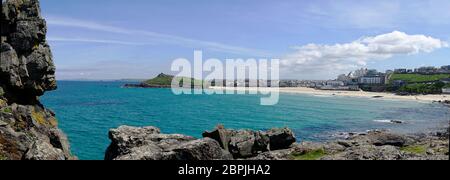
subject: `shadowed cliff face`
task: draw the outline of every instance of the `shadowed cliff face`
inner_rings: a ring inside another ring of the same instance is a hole
[[[73,158],[70,154],[68,142],[65,136],[57,127],[57,122],[52,112],[44,108],[39,102],[38,97],[44,94],[45,91],[56,89],[55,69],[50,48],[46,41],[46,21],[41,18],[39,0],[2,0],[1,22],[1,44],[0,48],[1,52],[0,71],[0,159],[30,159],[34,160],[49,159],[57,159],[64,160]]]
[[[24,103],[33,103],[34,97],[42,95],[47,90],[52,90],[56,89],[55,72],[55,68],[52,59],[50,48],[45,39],[47,30],[45,20],[41,18],[39,3],[37,0],[8,0],[2,2],[1,25],[1,47],[0,80],[4,89],[7,89],[5,96],[16,101]]]

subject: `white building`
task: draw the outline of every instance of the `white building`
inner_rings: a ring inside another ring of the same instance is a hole
[[[342,81],[327,81],[326,84],[328,86],[334,86],[335,87],[339,86],[343,86],[346,84]]]
[[[450,88],[443,88],[442,91],[444,94],[450,94]]]
[[[337,79],[338,81],[342,81],[345,82],[351,79],[350,78],[350,77],[344,74],[340,75],[339,75]]]
[[[359,81],[360,81],[361,84],[383,84],[384,82],[384,77],[378,76],[376,77],[361,77]]]
[[[364,76],[368,73],[368,69],[367,69],[361,68],[363,69],[357,70],[352,74],[354,78],[355,77],[356,78]]]

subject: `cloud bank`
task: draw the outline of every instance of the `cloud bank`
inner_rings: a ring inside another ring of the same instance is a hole
[[[293,74],[308,74],[308,77],[323,77],[331,75],[329,74],[347,73],[357,68],[366,66],[369,61],[384,60],[390,58],[396,55],[409,55],[421,53],[429,53],[437,49],[448,47],[448,45],[445,41],[424,35],[409,35],[403,32],[396,31],[372,37],[364,37],[349,43],[330,45],[314,44],[310,44],[303,46],[292,48],[296,51],[283,57],[281,63],[282,72]]]

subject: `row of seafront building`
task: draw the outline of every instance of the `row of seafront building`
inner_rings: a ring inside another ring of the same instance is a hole
[[[434,67],[423,67],[415,69],[402,69],[388,70],[385,72],[379,72],[374,69],[367,69],[363,68],[349,73],[340,75],[335,80],[281,80],[277,81],[257,80],[218,80],[217,82],[223,81],[223,86],[230,87],[272,87],[277,85],[280,87],[305,87],[323,90],[339,90],[358,91],[362,90],[371,91],[384,91],[387,84],[389,84],[391,75],[395,73],[398,74],[427,74],[425,75],[434,74],[450,74],[450,65],[449,65],[438,68]],[[395,81],[394,84],[400,86],[405,83],[401,81]],[[442,89],[443,93],[450,93],[450,89]],[[222,83],[213,83],[213,86],[222,86]]]
[[[446,65],[439,68],[437,67],[430,66],[417,68],[418,69],[395,69],[394,72],[400,74],[416,73],[419,74],[450,74],[450,65]]]
[[[284,80],[280,81],[280,87],[307,87],[319,89],[324,90],[341,90],[358,91],[362,89],[369,91],[384,91],[387,84],[389,84],[391,75],[395,73],[398,74],[422,74],[426,75],[437,74],[450,74],[450,65],[439,67],[423,67],[415,69],[402,69],[388,70],[385,72],[379,72],[374,69],[365,69],[363,68],[355,71],[348,74],[344,74],[340,75],[334,80],[313,81],[301,80]],[[400,80],[393,82],[395,86],[400,86],[406,83]],[[442,93],[450,93],[450,89],[444,88]],[[450,80],[448,79],[444,79],[440,80],[448,84]]]
[[[280,83],[280,87],[306,87],[319,89],[324,90],[344,90],[357,91],[361,90],[361,86],[368,85],[372,86],[377,85],[385,84],[387,81],[387,73],[382,73],[375,70],[362,69],[354,71],[348,74],[343,74],[338,76],[337,79],[331,80],[282,80]]]

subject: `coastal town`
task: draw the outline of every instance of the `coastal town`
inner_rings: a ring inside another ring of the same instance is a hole
[[[414,69],[402,69],[388,70],[384,72],[380,72],[375,69],[370,69],[364,68],[356,70],[347,74],[342,74],[331,80],[281,80],[278,82],[272,82],[268,81],[265,85],[265,81],[259,80],[257,84],[261,87],[272,87],[272,84],[278,83],[280,88],[290,88],[299,87],[312,88],[318,90],[349,91],[385,92],[393,92],[399,95],[435,94],[450,94],[450,65],[447,65],[439,67],[421,67]],[[255,83],[252,84],[250,80],[224,80],[224,85],[227,87],[256,87]]]
[[[383,99],[404,100],[424,102],[441,102],[445,104],[450,104],[450,65],[436,67],[421,67],[413,69],[397,69],[380,72],[375,69],[362,68],[346,74],[342,74],[331,80],[288,80],[288,79],[276,81],[258,80],[211,80],[207,82],[200,80],[191,79],[192,88],[200,88],[220,90],[255,91],[274,91],[273,87],[278,87],[279,91],[285,93],[306,94],[320,96],[336,96],[359,97]],[[162,73],[155,78],[136,84],[126,84],[122,87],[131,88],[170,88],[173,80],[176,77]],[[180,79],[187,80],[185,77]]]
[[[304,80],[284,80],[280,81],[280,87],[307,87],[322,90],[342,90],[357,91],[362,90],[372,92],[386,92],[384,91],[406,93],[408,92],[402,92],[402,87],[406,87],[409,85],[417,84],[436,85],[439,90],[429,93],[411,92],[411,94],[417,93],[418,94],[438,94],[442,93],[446,94],[450,94],[449,82],[450,84],[450,65],[439,67],[422,67],[414,69],[402,69],[388,70],[385,72],[380,72],[375,69],[369,69],[363,68],[347,74],[342,74],[333,80],[312,81]]]

